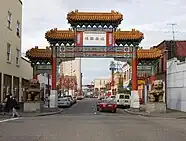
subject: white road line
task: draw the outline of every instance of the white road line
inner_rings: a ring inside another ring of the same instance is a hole
[[[9,118],[11,119],[0,120],[0,123],[5,122],[16,120],[20,119],[22,118]]]

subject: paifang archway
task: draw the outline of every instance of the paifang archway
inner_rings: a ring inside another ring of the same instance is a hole
[[[68,22],[71,26],[71,29],[67,30],[59,30],[56,28],[50,30],[46,32],[45,37],[49,43],[51,48],[52,76],[52,84],[51,97],[53,97],[51,102],[54,107],[56,107],[56,101],[57,96],[56,87],[56,75],[57,61],[59,58],[63,60],[68,58],[72,60],[77,57],[80,58],[113,58],[117,60],[126,60],[132,59],[132,89],[137,91],[137,50],[141,41],[144,37],[143,33],[137,30],[133,29],[130,31],[122,31],[118,29],[118,25],[120,24],[123,19],[123,15],[121,13],[113,11],[105,13],[97,12],[80,12],[77,10],[71,12],[67,14],[67,18]]]

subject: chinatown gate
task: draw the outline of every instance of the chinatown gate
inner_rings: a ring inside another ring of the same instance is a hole
[[[59,30],[55,28],[45,33],[45,37],[50,44],[50,48],[48,48],[43,52],[40,50],[46,58],[50,58],[52,66],[52,88],[50,94],[50,107],[57,107],[56,74],[57,64],[61,59],[62,61],[69,60],[73,60],[76,58],[113,58],[117,60],[125,61],[132,60],[132,90],[135,91],[137,90],[137,53],[140,43],[144,37],[143,33],[140,32],[134,29],[130,31],[121,31],[118,27],[123,19],[123,14],[113,11],[107,13],[89,12],[80,12],[76,10],[71,12],[67,14],[67,18],[68,22],[72,27],[68,30]],[[31,57],[33,50],[32,48],[31,50],[27,51],[27,56]],[[34,52],[37,54],[37,51]],[[47,54],[50,52],[50,55]]]

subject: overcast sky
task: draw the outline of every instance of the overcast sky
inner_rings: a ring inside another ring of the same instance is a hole
[[[68,12],[77,9],[80,11],[101,11],[108,12],[112,10],[118,11],[124,15],[124,19],[121,24],[119,28],[123,30],[130,30],[134,27],[144,33],[145,38],[142,42],[140,46],[143,46],[145,48],[149,48],[152,46],[159,44],[162,40],[172,39],[171,28],[172,27],[167,24],[176,23],[175,30],[177,31],[176,35],[176,39],[183,40],[186,35],[186,0],[90,0],[43,0],[23,0],[23,29],[22,52],[23,52],[35,46],[43,48],[48,44],[44,36],[46,31],[56,27],[59,29],[65,29],[69,28],[69,24],[67,24],[66,16]],[[82,66],[82,70],[84,78],[84,83],[89,83],[92,79],[100,77],[106,78],[109,74],[108,68],[110,60],[106,59],[98,60],[83,59]]]

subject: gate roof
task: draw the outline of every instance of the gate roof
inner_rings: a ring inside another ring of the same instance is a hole
[[[26,57],[27,57],[31,60],[50,60],[51,58],[51,51],[48,46],[46,49],[40,49],[37,47],[34,48],[32,48],[26,52]],[[138,59],[156,59],[161,57],[162,55],[162,51],[156,48],[152,48],[150,49],[138,49],[137,52]]]
[[[56,28],[52,29],[51,30],[46,32],[45,37],[48,41],[53,40],[74,40],[76,35],[75,36],[75,32],[71,30],[59,30]],[[114,35],[114,37],[115,41],[120,40],[142,40],[144,37],[143,33],[137,30],[133,29],[130,31],[121,31],[119,30],[113,33]]]
[[[67,19],[69,23],[78,22],[82,22],[86,21],[91,22],[113,22],[120,23],[123,19],[123,15],[120,13],[113,10],[110,11],[112,12],[80,12],[77,10],[70,12],[67,14]]]

